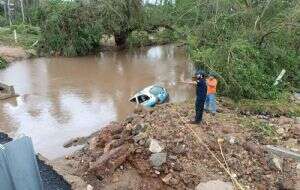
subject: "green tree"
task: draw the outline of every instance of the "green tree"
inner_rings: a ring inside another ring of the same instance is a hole
[[[69,56],[80,55],[85,55],[99,48],[101,36],[103,31],[101,23],[98,19],[99,16],[97,8],[89,4],[85,4],[74,2],[55,0],[57,1],[48,1],[45,5],[41,7],[39,14],[39,19],[41,30],[41,35],[40,50],[48,53],[55,54],[60,54]]]
[[[97,12],[99,12],[99,18],[101,22],[105,34],[114,36],[116,45],[120,47],[126,46],[126,42],[129,34],[134,30],[139,29],[142,22],[142,0],[98,0],[92,3],[97,7]]]

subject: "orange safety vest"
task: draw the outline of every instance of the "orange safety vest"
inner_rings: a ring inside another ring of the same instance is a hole
[[[217,84],[217,80],[214,78],[210,79],[209,77],[206,81],[207,83],[207,94],[215,94],[216,92]]]

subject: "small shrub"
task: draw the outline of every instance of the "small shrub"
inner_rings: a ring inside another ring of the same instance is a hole
[[[162,28],[164,29],[160,30],[154,34],[155,43],[160,44],[165,44],[174,42],[178,39],[177,38],[174,31],[173,30]]]
[[[9,24],[8,20],[4,17],[0,15],[0,27],[4,27],[9,25]]]
[[[129,36],[127,40],[128,45],[131,47],[141,47],[146,46],[151,44],[151,40],[149,38],[149,34],[145,31],[133,31]]]
[[[0,69],[2,69],[6,67],[7,66],[7,62],[6,61],[4,58],[0,57]]]

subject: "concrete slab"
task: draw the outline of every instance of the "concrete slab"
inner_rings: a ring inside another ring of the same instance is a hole
[[[290,150],[290,149],[279,147],[278,147],[271,145],[266,145],[265,147],[268,152],[276,155],[280,157],[289,158],[290,158],[300,161],[300,154]]]

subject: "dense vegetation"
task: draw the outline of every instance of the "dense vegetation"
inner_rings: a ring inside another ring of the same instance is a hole
[[[177,39],[174,35],[174,31],[164,27],[161,22],[152,22],[151,16],[154,9],[152,5],[144,5],[141,0],[98,0],[87,2],[73,2],[57,0],[52,0],[47,3],[42,5],[39,10],[38,18],[42,32],[42,36],[41,49],[46,52],[55,53],[66,55],[83,55],[99,48],[100,42],[103,36],[113,37],[115,43],[119,48],[123,48],[127,46],[136,47],[154,44],[162,44],[172,42]]]
[[[241,98],[260,99],[264,98],[269,99],[274,99],[279,97],[283,89],[288,89],[299,88],[300,82],[300,5],[298,0],[270,0],[266,1],[252,0],[246,0],[242,1],[234,0],[197,1],[189,0],[178,1],[174,4],[171,3],[160,6],[156,12],[166,16],[161,17],[161,22],[166,23],[171,26],[186,40],[188,47],[188,52],[192,60],[198,67],[207,71],[217,73],[221,82],[220,87],[220,92],[237,100]],[[282,69],[286,69],[287,73],[283,79],[283,83],[277,86],[272,85]]]
[[[205,17],[198,28],[189,34],[188,40],[189,48],[189,52],[193,61],[199,66],[208,70],[218,73],[222,83],[220,86],[223,93],[233,98],[238,99],[242,97],[254,99],[268,98],[269,99],[277,98],[282,88],[299,87],[300,81],[300,58],[299,54],[300,50],[300,7],[298,1],[290,1],[274,0],[272,1],[254,1],[247,4],[243,4],[232,1],[221,1],[215,2],[203,8],[210,11]],[[280,86],[274,86],[273,84],[277,76],[282,69],[287,69],[287,74]]]
[[[40,49],[45,52],[58,54],[62,54],[67,56],[82,55],[88,54],[99,47],[102,32],[102,28],[99,21],[95,18],[100,15],[95,12],[96,8],[92,6],[84,5],[80,3],[75,3],[68,1],[49,1],[46,5],[42,6],[38,15],[41,31],[42,36],[40,45]]]
[[[173,0],[165,0],[155,1],[155,4],[140,0],[109,0],[75,1],[49,0],[45,2],[32,12],[30,23],[39,25],[41,29],[41,38],[39,42],[39,49],[47,53],[71,56],[76,55],[84,55],[99,49],[103,36],[114,37],[115,43],[118,47],[123,48],[127,46],[144,46],[154,44],[162,44],[177,41],[181,41],[187,44],[187,52],[196,66],[207,71],[216,73],[220,79],[219,92],[236,100],[243,98],[254,99],[275,99],[281,97],[281,92],[287,90],[293,90],[300,87],[300,4],[298,0]],[[277,87],[273,85],[276,78],[283,68],[287,71],[281,83]],[[6,22],[0,19],[1,24]]]

